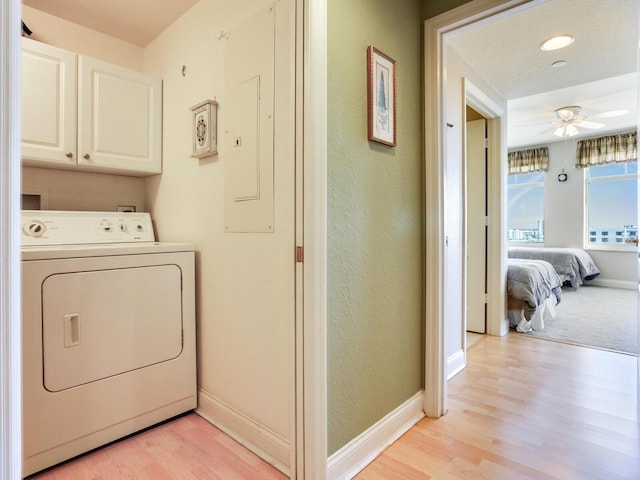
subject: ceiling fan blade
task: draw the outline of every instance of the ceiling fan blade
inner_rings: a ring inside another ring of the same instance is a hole
[[[556,122],[550,121],[538,121],[534,122],[518,123],[513,126],[520,127],[534,127],[538,126],[551,125],[555,123]]]
[[[539,132],[538,131],[538,135],[542,135],[554,132],[558,127],[554,125]]]
[[[587,121],[585,120],[586,121],[577,122],[576,124],[577,126],[589,129],[594,129],[601,128],[605,126],[603,123]]]
[[[608,118],[625,115],[629,113],[629,111],[625,109],[624,109],[612,111],[597,113],[597,114],[588,115],[588,117],[592,119],[595,118]]]

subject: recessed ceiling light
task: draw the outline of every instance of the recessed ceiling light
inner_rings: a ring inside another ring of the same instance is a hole
[[[563,60],[560,60],[553,62],[551,66],[554,68],[562,67],[566,65],[567,62]]]
[[[567,46],[574,42],[575,38],[571,35],[567,34],[563,34],[552,37],[544,41],[540,45],[540,50],[547,51],[556,50]]]

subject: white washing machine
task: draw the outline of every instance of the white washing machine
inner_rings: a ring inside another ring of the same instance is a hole
[[[192,244],[156,243],[149,213],[22,211],[23,408],[23,472],[25,476],[196,407],[194,250]]]

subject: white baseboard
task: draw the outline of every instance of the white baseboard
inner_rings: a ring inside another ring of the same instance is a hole
[[[449,380],[458,373],[465,368],[466,364],[465,353],[463,349],[461,349],[448,357],[447,362],[447,379]]]
[[[509,320],[505,317],[501,322],[500,326],[499,335],[500,336],[504,336],[509,332],[510,328]]]
[[[285,474],[290,476],[290,446],[289,441],[266,427],[231,407],[199,387],[198,392],[198,406],[195,412],[267,462]]]
[[[585,282],[585,285],[589,285],[605,287],[635,290],[639,287],[637,282],[616,280],[596,277],[595,279]]]
[[[421,390],[400,406],[353,440],[329,457],[327,465],[327,480],[344,480],[352,478],[372,461],[390,445],[425,416],[422,407],[424,394]]]

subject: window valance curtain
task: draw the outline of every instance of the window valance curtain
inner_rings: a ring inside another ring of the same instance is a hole
[[[548,171],[549,161],[548,147],[538,147],[529,149],[514,151],[508,153],[508,173],[509,175],[530,173],[540,171]]]
[[[576,161],[575,167],[580,168],[617,162],[621,163],[625,162],[636,161],[637,157],[637,131],[582,140],[577,142]]]

